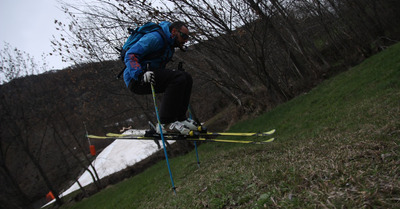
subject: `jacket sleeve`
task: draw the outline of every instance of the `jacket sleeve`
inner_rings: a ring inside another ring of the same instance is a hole
[[[160,49],[162,46],[160,43],[160,39],[158,34],[155,34],[154,32],[145,35],[126,52],[125,60],[124,61],[127,68],[129,72],[129,76],[134,79],[138,81],[139,76],[143,71],[143,66],[141,65],[145,65],[145,60],[143,59],[147,54],[152,53]]]

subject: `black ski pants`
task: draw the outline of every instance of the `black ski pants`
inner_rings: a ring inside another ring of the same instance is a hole
[[[182,121],[186,119],[186,114],[188,107],[192,88],[193,80],[190,74],[186,72],[182,71],[173,70],[167,69],[159,69],[153,71],[155,76],[155,83],[154,87],[156,93],[164,93],[162,100],[161,106],[159,110],[160,122],[163,124],[165,124],[177,121]],[[136,94],[143,95],[148,94],[152,94],[151,87],[150,83],[143,83],[140,77],[139,81],[132,79],[129,85],[129,89]]]

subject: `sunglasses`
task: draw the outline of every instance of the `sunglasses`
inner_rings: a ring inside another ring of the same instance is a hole
[[[189,39],[189,35],[180,31],[179,30],[180,36],[181,36],[183,40],[188,40]]]

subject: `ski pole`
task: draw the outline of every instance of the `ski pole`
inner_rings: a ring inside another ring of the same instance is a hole
[[[198,168],[200,168],[200,163],[198,153],[197,142],[196,141],[194,142],[196,155]]]
[[[200,168],[200,164],[198,152],[197,143],[195,140],[194,144],[195,146],[195,150],[197,162],[198,167]],[[189,112],[189,115],[190,119],[194,119],[193,116],[190,104],[189,104],[188,108]]]
[[[188,107],[190,120],[191,119],[192,119],[196,121],[196,123],[201,124],[198,121],[196,116],[195,116],[193,111],[189,103]],[[196,141],[194,142],[195,148],[196,158],[198,167],[200,168],[200,164],[198,152],[197,143]],[[183,68],[183,62],[179,62],[178,66],[178,70],[181,71],[186,71]]]
[[[151,84],[151,87],[154,104],[156,114],[157,118],[158,126],[159,126],[160,134],[162,140],[164,152],[166,160],[169,173],[172,185],[172,189],[173,189],[175,196],[176,194],[176,189],[174,185],[174,182],[171,170],[167,153],[164,137],[160,121],[158,110],[156,103],[155,91],[154,88],[153,84]]]

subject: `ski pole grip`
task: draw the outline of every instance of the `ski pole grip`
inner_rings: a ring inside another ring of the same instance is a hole
[[[185,71],[185,69],[183,67],[183,62],[179,62],[178,65],[178,70],[181,71]]]
[[[151,71],[150,67],[150,63],[147,63],[146,66],[146,71]]]

